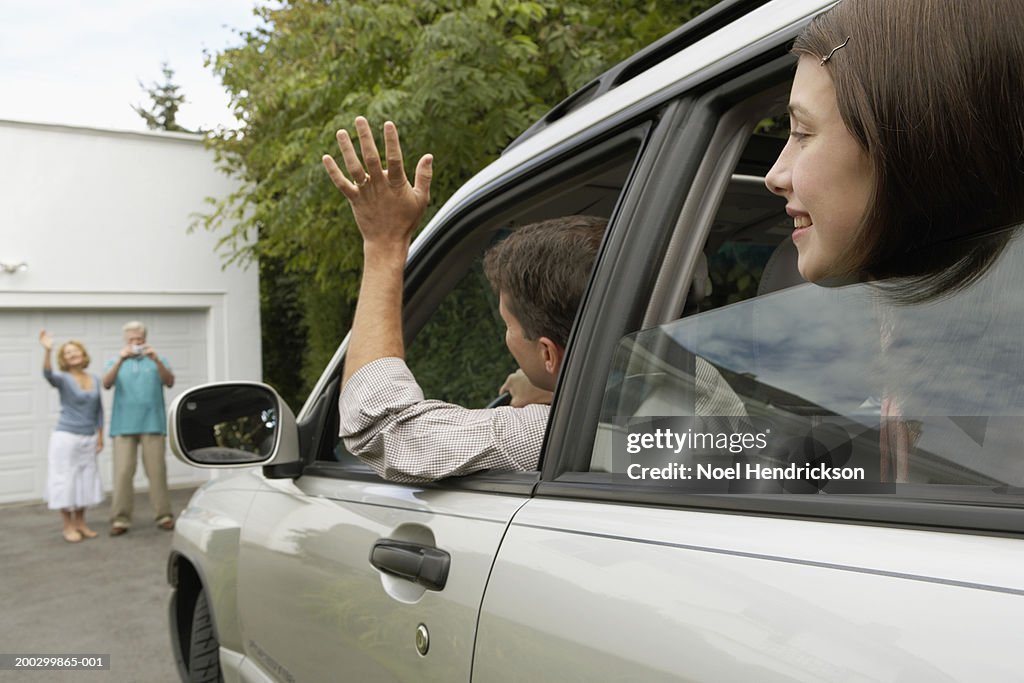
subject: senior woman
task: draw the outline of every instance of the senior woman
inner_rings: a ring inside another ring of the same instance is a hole
[[[103,411],[100,396],[100,382],[98,377],[85,371],[90,361],[89,356],[81,342],[71,340],[60,346],[57,353],[58,371],[54,370],[51,363],[52,337],[45,329],[40,332],[39,339],[44,348],[43,377],[60,392],[61,413],[49,443],[46,497],[49,509],[61,511],[63,522],[63,539],[72,544],[87,538],[93,538],[98,534],[88,527],[85,520],[85,509],[103,501],[102,488],[96,460],[103,447]]]

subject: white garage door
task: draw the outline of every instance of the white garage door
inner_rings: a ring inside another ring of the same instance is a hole
[[[101,376],[106,360],[115,356],[122,347],[122,325],[129,320],[141,320],[148,326],[148,342],[170,362],[176,378],[175,386],[166,392],[167,404],[185,388],[208,381],[207,344],[207,312],[203,310],[150,311],[146,310],[7,310],[0,310],[0,503],[42,499],[46,477],[48,440],[59,414],[59,394],[42,377],[43,350],[38,341],[39,329],[46,328],[54,336],[55,348],[72,337],[83,342],[92,360],[89,371]],[[171,486],[206,481],[207,473],[187,466],[168,455],[168,476]],[[111,483],[111,443],[108,437],[99,461],[105,488],[109,492]],[[105,434],[109,429],[112,392],[104,390],[102,394],[105,413]],[[140,461],[136,477],[136,490],[146,487]]]

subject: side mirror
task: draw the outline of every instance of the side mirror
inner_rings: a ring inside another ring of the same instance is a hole
[[[187,390],[175,399],[168,414],[168,431],[170,448],[179,459],[193,466],[208,468],[234,468],[258,465],[279,465],[300,461],[298,431],[293,413],[275,391],[267,385],[249,382],[225,382],[203,385]]]

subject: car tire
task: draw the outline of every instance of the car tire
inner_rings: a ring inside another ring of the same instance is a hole
[[[193,610],[188,661],[189,683],[220,683],[224,680],[221,675],[219,656],[219,643],[217,639],[207,598],[204,590],[200,590]]]

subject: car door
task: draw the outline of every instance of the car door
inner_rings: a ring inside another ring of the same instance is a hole
[[[540,473],[483,473],[422,486],[385,482],[345,450],[337,435],[337,400],[343,348],[299,416],[300,438],[308,455],[300,477],[267,480],[254,498],[241,534],[238,576],[239,622],[251,677],[278,680],[469,681],[477,615],[491,567],[510,520],[531,494]],[[649,122],[632,119],[602,127],[517,170],[518,177],[502,177],[470,203],[447,213],[453,217],[429,228],[414,248],[407,274],[405,321],[408,337],[407,362],[428,396],[472,407],[484,407],[516,366],[504,346],[496,298],[482,274],[481,256],[487,247],[516,226],[559,215],[582,213],[612,217],[620,195],[634,174]],[[425,558],[422,581],[396,575],[422,554]]]
[[[272,481],[256,497],[242,535],[239,562],[240,617],[247,656],[274,678],[282,680],[468,680],[476,613],[493,557],[509,519],[523,501],[523,496],[421,489],[305,475],[297,481]],[[399,552],[423,549],[444,553],[451,564],[444,584],[432,590],[402,578],[382,573],[369,562],[374,546]]]
[[[1024,642],[1016,624],[1024,610],[1024,487],[1020,339],[1024,317],[1024,254],[1015,239],[996,246],[997,257],[973,284],[910,304],[881,297],[882,283],[861,283],[838,289],[800,283],[788,237],[793,225],[762,181],[782,141],[774,140],[793,68],[783,55],[791,32],[732,56],[730,77],[686,93],[678,106],[689,115],[664,118],[651,136],[666,139],[650,183],[625,197],[614,237],[615,262],[602,261],[577,330],[549,429],[542,477],[534,497],[518,511],[502,542],[481,607],[473,681],[551,680],[568,681],[1019,681],[1017,654]],[[890,481],[881,442],[895,428],[912,444],[905,481]],[[879,405],[896,391],[918,399],[917,412],[884,420]]]

